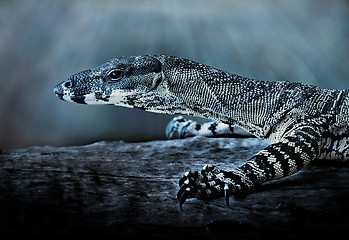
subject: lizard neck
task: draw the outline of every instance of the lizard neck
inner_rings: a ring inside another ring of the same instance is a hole
[[[304,85],[288,82],[268,82],[251,79],[232,74],[201,64],[189,60],[172,57],[167,57],[163,62],[163,71],[164,79],[162,92],[177,99],[181,106],[173,106],[170,112],[174,114],[185,114],[213,119],[219,121],[241,127],[256,136],[262,138],[266,138],[272,128],[285,114],[302,100],[302,97]]]

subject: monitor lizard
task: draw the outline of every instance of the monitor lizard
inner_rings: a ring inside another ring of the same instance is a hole
[[[207,200],[223,196],[229,208],[229,196],[245,193],[268,181],[279,179],[294,174],[315,159],[349,160],[349,90],[324,89],[315,86],[285,81],[262,81],[248,78],[233,74],[180,57],[164,55],[147,55],[143,56],[130,56],[115,58],[98,67],[75,74],[54,88],[54,93],[62,100],[83,104],[108,104],[141,109],[146,111],[169,114],[183,114],[208,118],[232,130],[243,129],[248,135],[269,140],[271,144],[256,154],[239,168],[223,170],[213,165],[205,165],[201,171],[187,171],[179,181],[179,190],[177,194],[180,208],[189,197]],[[186,122],[182,119],[175,119],[168,129],[167,134],[173,134],[175,122]],[[195,123],[193,127],[199,130],[200,126]]]

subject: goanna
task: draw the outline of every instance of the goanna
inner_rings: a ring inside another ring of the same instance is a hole
[[[215,166],[206,166],[200,171],[188,171],[179,181],[180,188],[177,195],[180,206],[189,198],[196,198],[206,200],[224,196],[229,207],[229,196],[245,193],[266,182],[294,174],[315,159],[349,160],[349,90],[324,89],[314,86],[282,81],[276,82],[260,81],[239,76],[189,60],[173,56],[161,55],[148,55],[115,58],[96,68],[83,71],[70,77],[54,88],[54,92],[62,100],[84,104],[108,104],[141,109],[153,112],[169,114],[184,114],[203,117],[214,120],[216,128],[220,123],[223,130],[225,125],[232,131],[241,128],[249,134],[262,139],[268,139],[271,144],[256,154],[243,165],[235,169],[222,170]],[[200,125],[194,124],[193,131],[200,132]],[[167,134],[172,135],[174,127],[170,127]],[[177,118],[177,122],[183,122],[182,118]]]

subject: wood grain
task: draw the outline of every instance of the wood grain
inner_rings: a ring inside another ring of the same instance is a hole
[[[122,237],[133,238],[148,237],[166,239],[179,239],[183,238],[202,239],[238,238],[253,239],[268,237],[282,237],[289,240],[298,237],[314,238],[327,235],[339,235],[348,229],[349,173],[349,163],[316,161],[299,173],[285,179],[266,184],[259,189],[243,198],[231,198],[232,210],[226,207],[223,199],[206,202],[195,199],[189,200],[180,211],[176,198],[178,187],[178,180],[184,172],[190,169],[199,170],[206,164],[214,164],[226,169],[238,166],[255,153],[266,146],[267,142],[256,139],[205,138],[195,137],[181,140],[144,142],[140,143],[108,142],[99,142],[91,145],[70,147],[35,147],[1,152],[0,159],[0,234],[18,238],[30,237],[41,238],[55,237],[108,238]]]

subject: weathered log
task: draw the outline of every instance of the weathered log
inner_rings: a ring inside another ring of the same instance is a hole
[[[255,139],[208,138],[195,137],[181,140],[142,142],[144,143],[101,142],[85,146],[61,147],[34,147],[23,149],[2,151],[0,157],[0,233],[15,238],[32,237],[41,238],[55,237],[112,238],[124,236],[128,238],[149,237],[165,239],[179,239],[184,238],[205,239],[236,238],[255,239],[267,237],[282,237],[286,239],[293,239],[297,237],[312,238],[341,235],[348,230],[349,202],[349,164],[317,160],[300,172],[291,177],[265,184],[254,192],[244,197],[231,199],[232,210],[226,207],[223,198],[207,202],[194,199],[188,200],[181,211],[176,200],[178,181],[182,174],[190,169],[199,170],[206,164],[214,164],[224,169],[237,167],[255,153],[266,146],[267,142]]]

